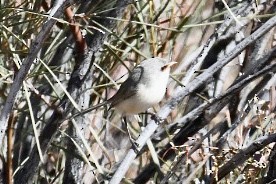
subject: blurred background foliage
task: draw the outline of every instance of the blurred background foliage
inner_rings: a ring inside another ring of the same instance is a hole
[[[172,72],[165,99],[160,104],[148,110],[153,113],[157,112],[173,94],[176,87],[184,87],[213,64],[231,53],[239,42],[250,35],[275,14],[275,1],[271,0],[240,1],[234,0],[152,0],[148,1],[142,0],[134,1],[96,0],[75,2],[65,9],[62,16],[56,18],[57,22],[50,31],[44,33],[47,37],[43,42],[23,83],[17,94],[14,105],[9,117],[5,140],[1,145],[1,164],[2,183],[99,183],[108,181],[131,146],[128,135],[119,115],[112,109],[108,111],[108,107],[102,107],[91,112],[80,112],[111,97],[125,78],[129,70],[144,59],[157,56],[178,62]],[[124,179],[124,183],[237,183],[260,183],[271,182],[276,176],[272,168],[276,167],[275,160],[275,136],[270,139],[275,133],[275,69],[263,74],[248,84],[244,84],[235,94],[228,94],[223,106],[214,105],[202,111],[199,117],[185,123],[181,123],[185,115],[211,99],[223,94],[235,83],[275,62],[275,27],[250,45],[204,84],[184,98],[171,113],[137,157]],[[13,81],[26,57],[32,55],[30,48],[39,33],[43,32],[42,26],[50,18],[49,13],[55,2],[48,0],[33,1],[29,0],[0,1],[0,108],[4,106]],[[135,117],[128,117],[132,137],[137,137],[150,118],[146,113]],[[256,140],[262,140],[267,138],[267,142],[255,147]],[[232,165],[224,168],[230,161]],[[246,152],[247,147],[253,151]],[[245,153],[239,155],[241,149]],[[236,161],[230,160],[237,157]],[[80,114],[74,118],[70,117]]]

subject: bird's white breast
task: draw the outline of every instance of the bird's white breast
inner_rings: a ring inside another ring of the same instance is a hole
[[[158,103],[162,100],[165,94],[168,80],[168,76],[164,75],[156,75],[158,76],[153,79],[151,79],[150,83],[144,84],[139,84],[138,87],[137,93],[133,96],[117,105],[116,108],[118,110],[125,115],[132,114],[137,114],[145,111],[149,108]]]

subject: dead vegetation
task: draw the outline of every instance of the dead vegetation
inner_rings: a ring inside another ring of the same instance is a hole
[[[1,159],[0,170],[1,174],[0,183],[100,183],[110,181],[114,175],[122,177],[124,183],[273,183],[276,177],[275,168],[276,137],[275,110],[276,104],[275,49],[275,0],[255,1],[194,0],[158,1],[119,1],[103,0],[74,2],[57,0],[55,1],[1,1],[0,18],[0,101],[1,105],[0,122]],[[166,97],[160,104],[148,111],[165,119],[158,126],[148,113],[128,118],[133,137],[138,137],[142,132],[151,131],[140,136],[151,137],[149,141],[143,141],[141,137],[137,141],[142,148],[138,154],[133,151],[119,114],[105,106],[89,112],[85,110],[104,101],[112,96],[129,70],[144,59],[156,56],[179,62],[173,69]],[[122,160],[130,164],[125,173],[118,168]],[[130,159],[125,155],[131,155],[135,160]]]

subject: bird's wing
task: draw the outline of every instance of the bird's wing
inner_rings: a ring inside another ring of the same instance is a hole
[[[127,99],[135,95],[137,92],[138,85],[141,79],[141,77],[143,73],[144,72],[142,67],[138,66],[131,72],[128,78],[125,82],[123,82],[118,91],[113,97],[108,100],[111,102],[111,107],[113,107],[122,101]]]

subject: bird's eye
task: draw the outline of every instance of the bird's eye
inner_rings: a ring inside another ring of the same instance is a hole
[[[161,71],[163,71],[169,66],[165,65],[161,67]]]

